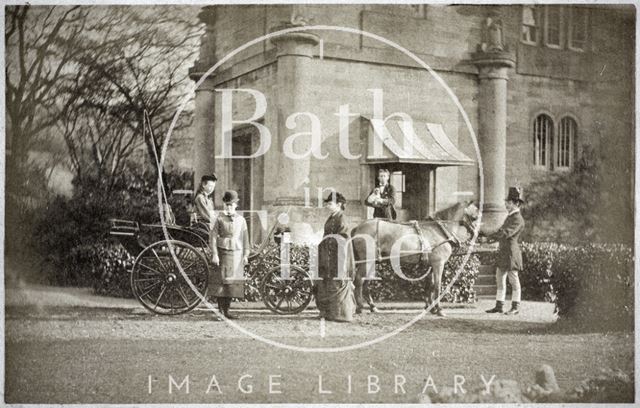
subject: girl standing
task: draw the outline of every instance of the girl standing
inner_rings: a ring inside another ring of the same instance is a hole
[[[210,286],[212,296],[217,297],[219,309],[227,319],[234,319],[237,317],[229,313],[231,298],[244,298],[244,266],[248,261],[248,256],[250,252],[250,248],[247,224],[243,216],[235,212],[239,200],[237,191],[230,190],[225,192],[222,198],[224,209],[214,220],[210,234],[210,247],[212,251],[212,263],[220,266],[211,275]]]

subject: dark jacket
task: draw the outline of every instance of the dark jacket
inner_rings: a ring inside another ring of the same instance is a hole
[[[519,238],[524,228],[525,222],[519,210],[509,215],[508,215],[503,224],[498,231],[489,236],[489,241],[494,242],[498,240],[499,244],[497,267],[504,271],[511,270],[522,270],[523,266],[522,255],[519,243]]]
[[[338,277],[338,241],[333,238],[328,238],[321,241],[318,248],[318,275],[323,278],[328,277]],[[323,237],[330,235],[337,235],[341,236],[347,240],[350,238],[349,232],[344,215],[342,211],[338,211],[330,216],[325,223]],[[343,261],[348,262],[346,255]],[[348,267],[346,272],[349,273]]]
[[[198,222],[209,223],[213,222],[215,218],[215,209],[214,198],[213,194],[207,196],[204,192],[200,190],[196,195],[194,199],[194,203],[197,217],[196,219]]]
[[[387,184],[380,193],[381,200],[383,201],[379,204],[373,204],[368,201],[368,199],[364,201],[366,205],[374,208],[373,218],[383,218],[395,220],[396,218],[396,212],[394,207],[395,203],[395,189],[391,184]],[[369,196],[370,196],[374,193],[375,189],[373,189]]]

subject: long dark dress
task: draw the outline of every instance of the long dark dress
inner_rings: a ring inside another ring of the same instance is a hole
[[[316,303],[321,317],[330,320],[352,322],[355,309],[355,299],[353,281],[354,269],[352,265],[352,258],[349,251],[340,260],[338,254],[339,248],[337,240],[331,238],[327,238],[322,240],[318,248],[319,270],[319,277],[322,279],[317,282]],[[341,236],[347,240],[349,236],[343,212],[339,210],[328,218],[324,226],[324,237],[334,234]],[[342,260],[343,269],[339,275],[339,264]],[[333,279],[337,277],[341,279]]]

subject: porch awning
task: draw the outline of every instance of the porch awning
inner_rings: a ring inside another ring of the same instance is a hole
[[[475,161],[464,154],[454,145],[445,133],[441,124],[412,120],[390,119],[385,122],[381,120],[363,117],[368,126],[367,133],[367,155],[365,159],[367,163],[406,163],[427,164],[439,166],[453,166],[474,165]]]

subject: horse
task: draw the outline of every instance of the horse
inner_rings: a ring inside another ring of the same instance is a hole
[[[445,316],[439,304],[442,276],[445,264],[458,245],[471,239],[475,233],[474,223],[478,215],[478,208],[470,201],[458,203],[446,209],[436,212],[432,218],[404,223],[381,219],[371,219],[358,224],[351,232],[351,240],[355,270],[355,277],[354,281],[356,302],[356,313],[362,313],[363,305],[363,292],[372,313],[377,311],[368,287],[369,279],[375,271],[375,261],[389,260],[397,273],[396,264],[400,267],[410,265],[423,271],[427,265],[430,269],[423,276],[430,274],[425,280],[425,299],[427,307],[432,303],[436,302],[430,312],[439,316]]]

